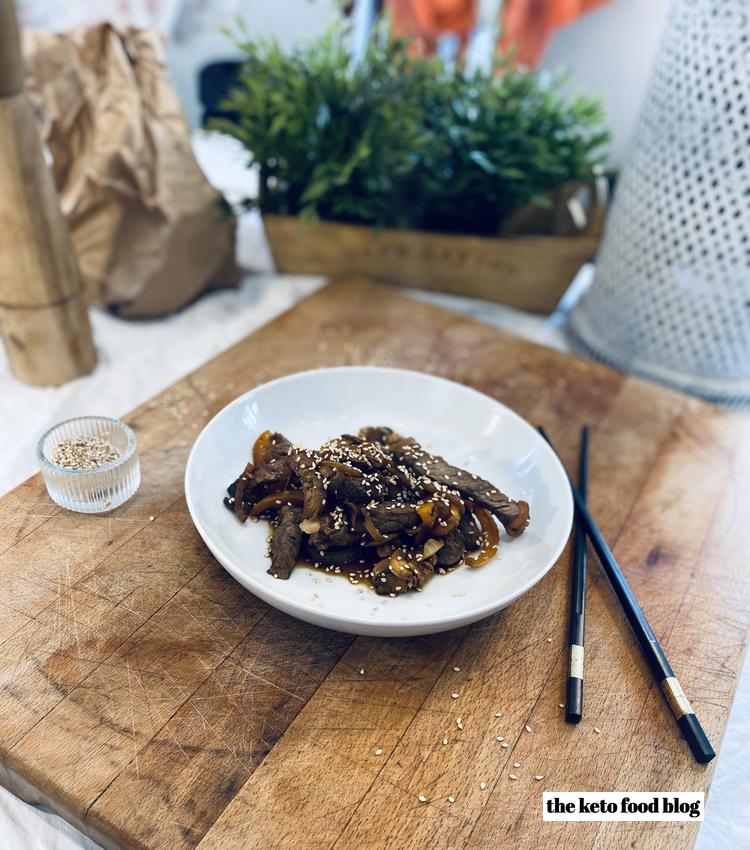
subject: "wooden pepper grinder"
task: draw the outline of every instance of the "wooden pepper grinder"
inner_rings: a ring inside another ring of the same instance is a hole
[[[21,380],[34,385],[60,384],[91,371],[97,362],[80,273],[51,174],[46,164],[31,104],[23,91],[23,69],[18,28],[13,0],[0,0],[0,334],[4,339],[12,372]]]

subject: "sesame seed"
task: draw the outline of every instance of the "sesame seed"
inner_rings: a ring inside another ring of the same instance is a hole
[[[561,708],[564,708],[565,707],[564,703],[560,703],[557,705]]]
[[[418,800],[422,803],[426,803],[428,802],[428,798],[424,795],[420,794],[418,797]]]
[[[460,672],[461,668],[457,666],[454,666],[453,669],[454,672]]]
[[[553,642],[551,637],[547,637],[546,641],[549,643]]]
[[[596,727],[595,726],[593,731],[598,734],[600,734],[602,730],[600,728]]]
[[[485,790],[487,786],[485,781],[480,783],[480,788],[481,790]]]
[[[455,692],[451,694],[451,695],[453,699],[458,699],[460,695],[460,694]]]
[[[360,675],[365,675],[365,671],[364,668],[361,668],[359,672],[360,672]]]
[[[501,717],[502,716],[502,712],[498,711],[496,711],[494,716],[497,718]]]
[[[148,519],[149,519],[150,522],[153,522],[155,518],[153,515],[149,515]]]
[[[447,797],[449,803],[454,803],[455,801],[455,797],[451,795]]]
[[[529,733],[533,732],[532,731],[532,727],[528,724],[525,725],[525,730]]]
[[[501,747],[504,748],[509,748],[509,744],[507,742],[503,741],[502,743],[501,741]]]
[[[496,736],[496,740],[499,742],[503,742],[504,741],[504,737],[502,736]]]
[[[521,767],[521,763],[515,762],[513,765],[514,768],[519,768]]]
[[[533,778],[537,781],[539,781],[544,779],[544,776],[542,775],[537,775]]]
[[[448,739],[447,738],[443,738],[442,740],[442,744],[445,745],[449,744],[448,743]]]
[[[375,755],[378,756],[382,755],[383,753],[383,749],[381,748],[377,748],[375,751]]]
[[[456,724],[459,730],[463,730],[463,725],[461,716],[456,719]]]
[[[515,780],[518,778],[516,774],[510,772],[509,777],[511,780]]]
[[[68,469],[79,470],[94,469],[112,463],[120,457],[120,453],[112,444],[107,441],[85,435],[67,438],[60,441],[51,452],[50,458],[55,465]]]

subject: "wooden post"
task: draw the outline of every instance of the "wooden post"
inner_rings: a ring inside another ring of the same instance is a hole
[[[32,107],[23,90],[23,73],[19,35],[13,0],[0,0],[0,333],[4,339],[12,372],[21,380],[36,385],[60,384],[91,371],[97,362],[79,269],[59,203],[54,182],[45,162]]]

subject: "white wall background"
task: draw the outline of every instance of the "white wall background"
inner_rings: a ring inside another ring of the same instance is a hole
[[[541,66],[550,69],[566,66],[571,70],[573,85],[587,93],[600,95],[603,99],[613,137],[610,163],[615,166],[622,163],[649,77],[651,68],[670,5],[670,0],[615,0],[581,18],[554,34]]]
[[[178,39],[168,45],[168,63],[171,76],[177,87],[189,121],[194,125],[199,124],[201,112],[197,90],[197,71],[210,61],[240,57],[229,38],[219,31],[220,27],[230,23],[235,14],[242,18],[250,33],[257,36],[274,36],[283,47],[290,47],[301,39],[318,37],[334,19],[336,14],[336,0],[228,0],[227,7],[231,6],[232,12],[222,16],[220,20],[201,19],[202,31],[200,35],[178,30],[176,34]]]

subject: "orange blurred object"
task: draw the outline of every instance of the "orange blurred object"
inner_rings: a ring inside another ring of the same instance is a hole
[[[388,0],[387,6],[392,18],[394,30],[396,34],[414,39],[414,48],[417,53],[433,53],[438,36],[448,33],[458,36],[463,47],[476,24],[477,0]]]
[[[514,48],[516,62],[533,68],[539,61],[553,32],[591,10],[609,1],[607,0],[504,0],[501,6],[502,26],[501,49]],[[386,4],[391,15],[395,34],[413,39],[413,51],[419,54],[433,54],[439,36],[448,32],[457,35],[464,48],[476,22],[478,0],[387,0]]]
[[[571,22],[585,13],[603,5],[610,0],[505,0],[502,7],[502,36],[500,42],[501,51],[510,48],[515,48],[515,62],[532,68],[540,61],[553,32]]]

